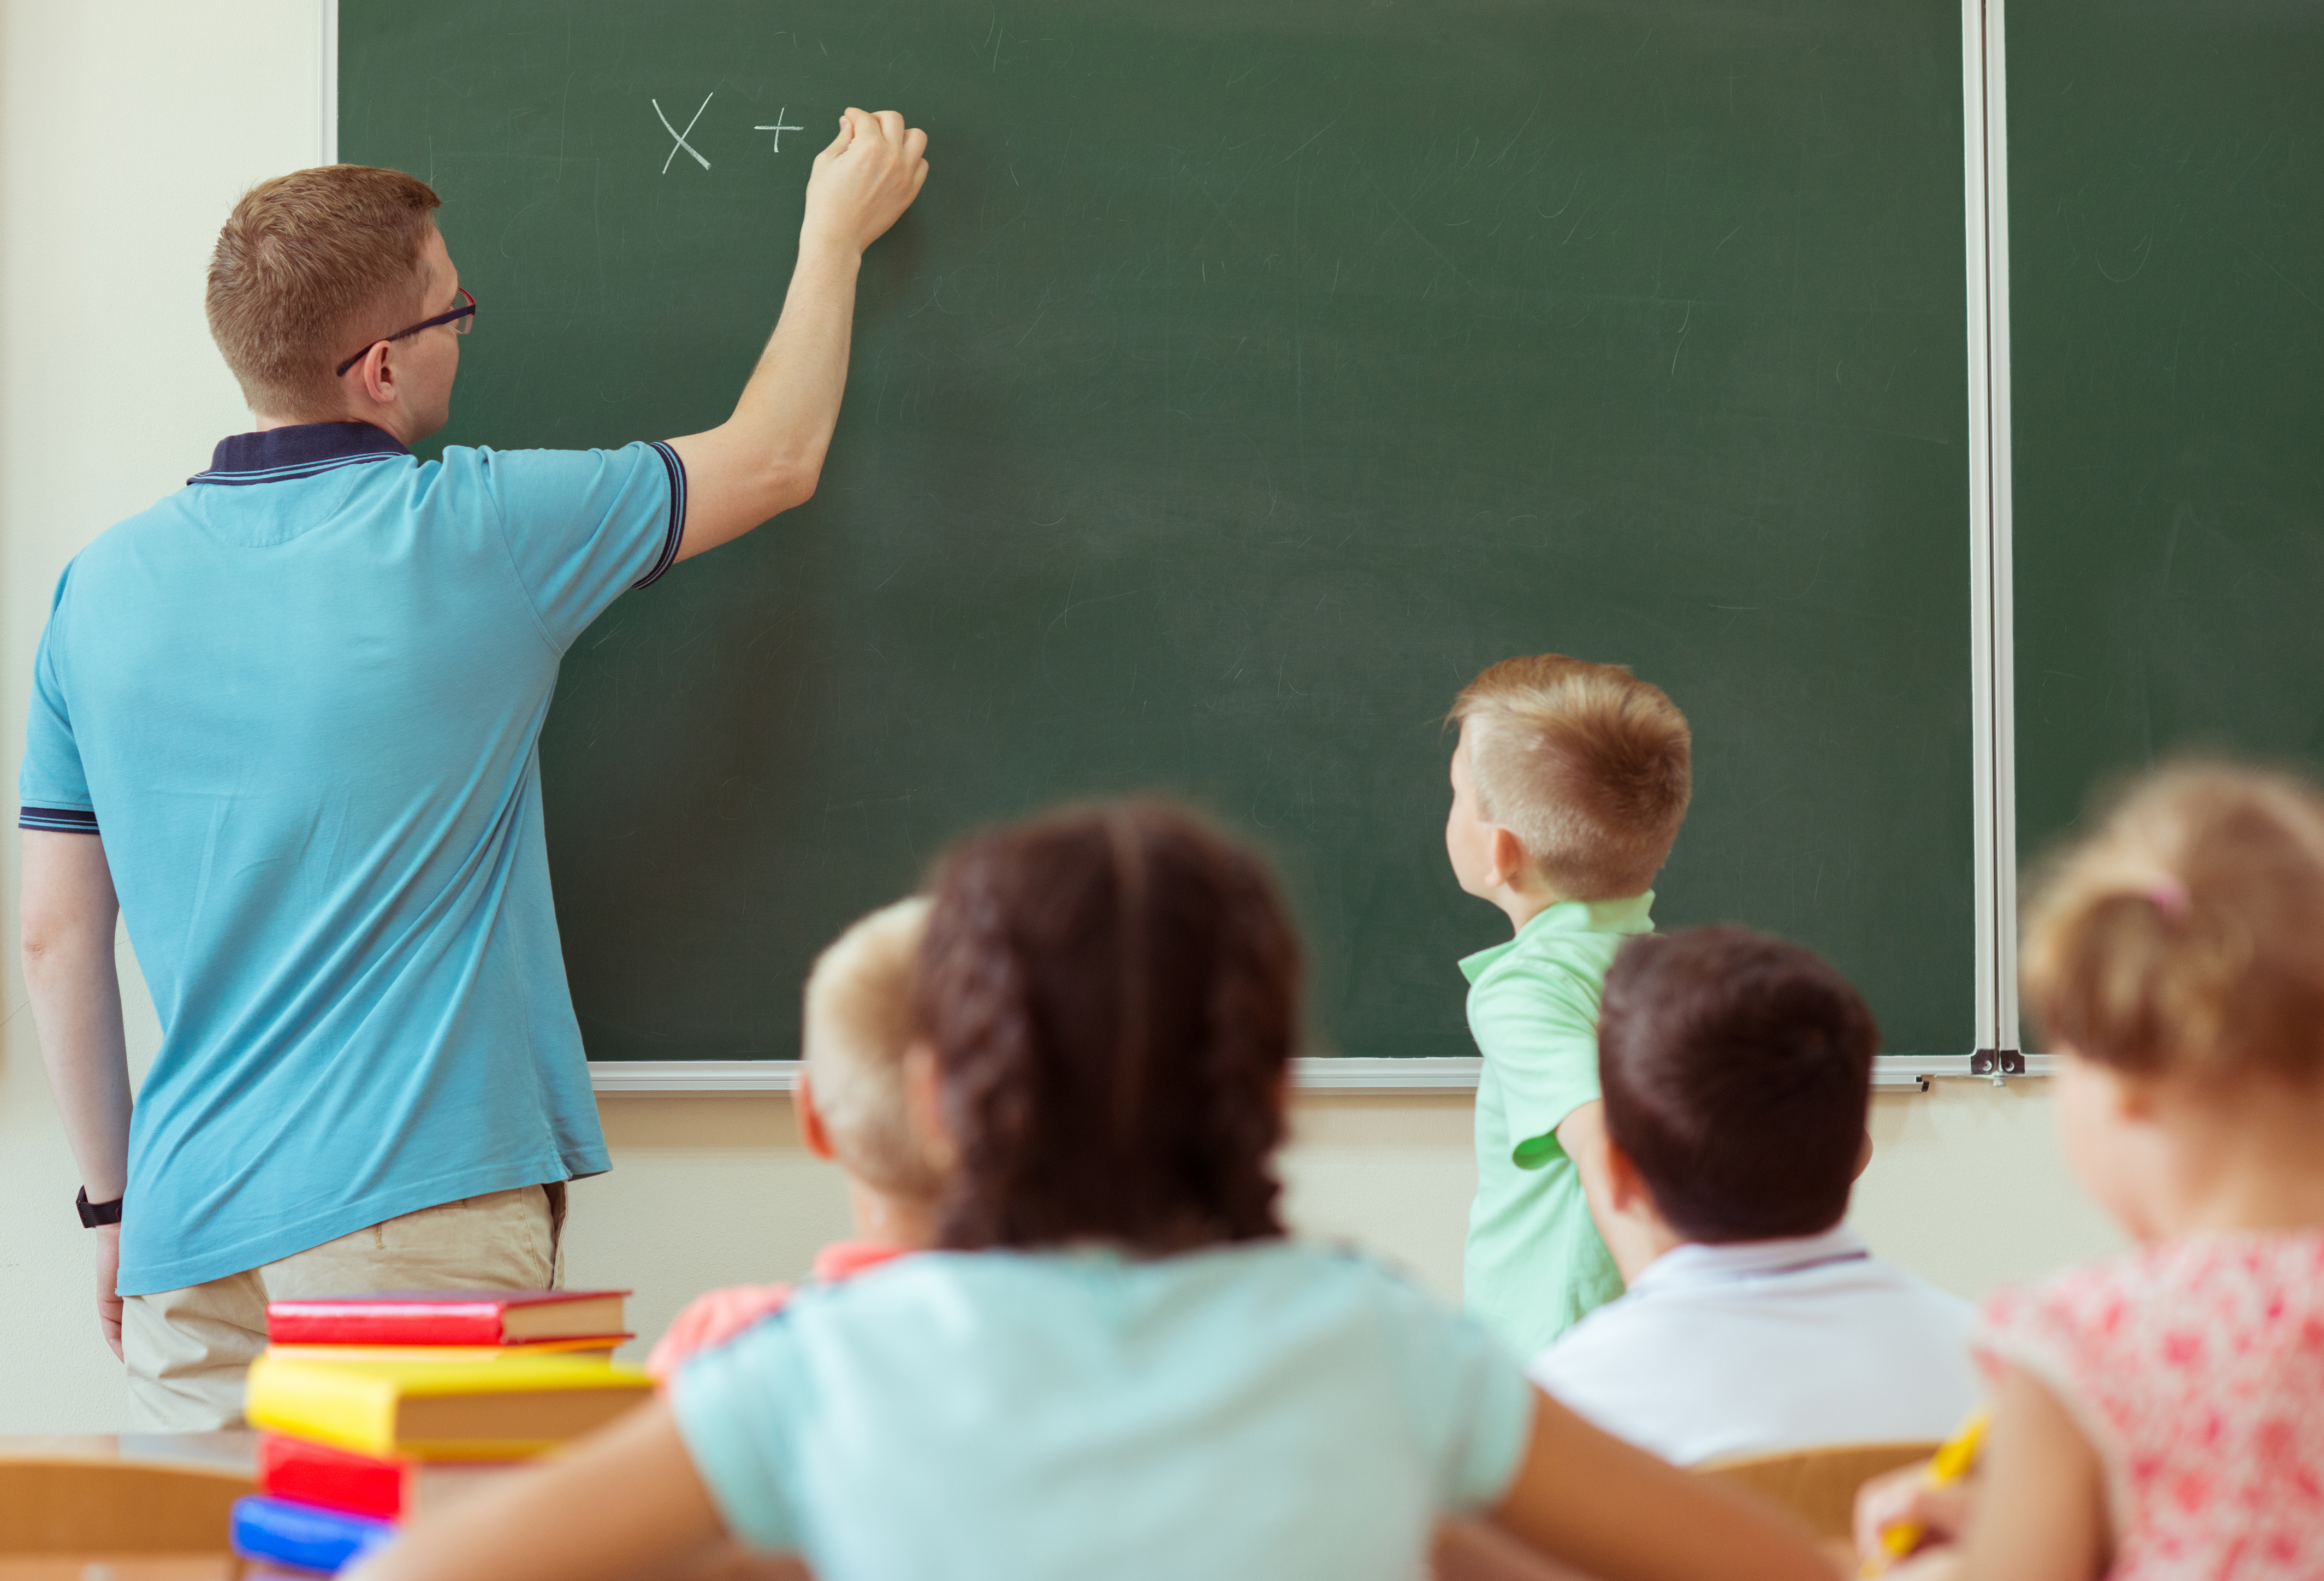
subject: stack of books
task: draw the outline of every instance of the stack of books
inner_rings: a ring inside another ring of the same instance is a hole
[[[244,1416],[260,1430],[260,1493],[238,1501],[234,1512],[234,1546],[243,1557],[329,1575],[389,1539],[399,1522],[607,1422],[651,1394],[643,1372],[611,1362],[612,1350],[632,1336],[622,1330],[623,1291],[495,1292],[393,1292],[332,1299],[272,1302],[269,1309],[269,1347],[249,1371]]]

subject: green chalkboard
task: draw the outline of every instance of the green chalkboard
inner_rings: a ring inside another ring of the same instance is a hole
[[[1456,957],[1507,932],[1452,884],[1441,848],[1450,698],[1486,662],[1550,649],[1629,665],[1669,689],[1697,731],[1696,808],[1661,888],[1660,921],[1743,920],[1811,942],[1864,985],[1897,1052],[1960,1053],[1970,1047],[1973,949],[1960,14],[1951,0],[1370,4],[1272,0],[616,5],[342,0],[340,156],[420,173],[443,194],[442,227],[481,308],[445,442],[586,447],[693,430],[722,420],[771,324],[790,267],[807,164],[845,104],[899,107],[933,135],[927,191],[864,269],[846,411],[814,502],[618,605],[570,652],[542,748],[552,866],[576,1003],[595,1059],[781,1058],[796,1051],[797,986],[816,948],[853,915],[908,888],[949,836],[1062,798],[1149,788],[1189,798],[1273,853],[1305,929],[1316,1051],[1387,1057],[1470,1054]]]
[[[2018,827],[2021,851],[2034,853],[2073,826],[2108,778],[2176,749],[2217,749],[2324,763],[2324,7],[2252,0],[2050,0],[2008,12]]]

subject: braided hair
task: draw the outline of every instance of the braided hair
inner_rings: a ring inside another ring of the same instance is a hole
[[[940,863],[916,989],[918,1023],[935,1050],[942,1114],[955,1156],[939,1207],[939,1242],[949,1248],[1035,1247],[1097,1240],[1148,1255],[1282,1234],[1271,1156],[1284,1137],[1283,1087],[1297,1039],[1299,947],[1263,862],[1185,810],[1155,800],[1127,800],[1073,808],[965,839]]]

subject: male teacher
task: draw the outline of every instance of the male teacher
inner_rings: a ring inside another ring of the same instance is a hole
[[[134,1423],[144,1430],[217,1429],[238,1419],[243,1371],[264,1343],[266,1299],[402,1288],[540,1288],[555,1280],[565,1181],[609,1168],[564,972],[547,867],[536,746],[564,651],[615,597],[810,497],[843,399],[860,255],[911,203],[927,174],[924,135],[894,113],[850,110],[808,179],[798,257],[778,326],[727,422],[706,432],[608,451],[506,451],[454,447],[423,466],[406,448],[446,422],[461,342],[478,313],[434,224],[435,193],[403,173],[347,165],[309,170],[259,185],[237,205],[217,241],[207,283],[209,326],[256,419],[181,490],[98,537],[60,578],[37,660],[21,788],[23,951],[32,1010],[83,1187],[77,1209],[96,1237],[99,1321],[126,1368]],[[113,952],[116,915],[124,916],[165,1034],[132,1108]]]

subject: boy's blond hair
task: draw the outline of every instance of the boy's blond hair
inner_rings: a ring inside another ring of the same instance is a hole
[[[817,957],[805,991],[804,1050],[813,1102],[841,1165],[878,1190],[899,1196],[932,1198],[941,1182],[911,1131],[903,1086],[904,1058],[915,1037],[912,1012],[914,976],[930,901],[918,896],[880,909],[855,922]]]
[[[1562,899],[1589,901],[1633,896],[1648,889],[1674,842],[1691,798],[1691,735],[1685,718],[1661,689],[1631,675],[1627,668],[1547,654],[1507,660],[1485,670],[1458,696],[1452,712],[1468,745],[1471,781],[1483,818],[1515,833],[1536,872]]]
[[[2027,1002],[2044,1031],[2080,1055],[2135,1074],[2185,1071],[2221,1077],[2259,1072],[2304,1084],[2324,1075],[2324,795],[2294,774],[2191,760],[2161,768],[2135,781],[2094,833],[2056,856],[2029,908],[2022,970]]]

